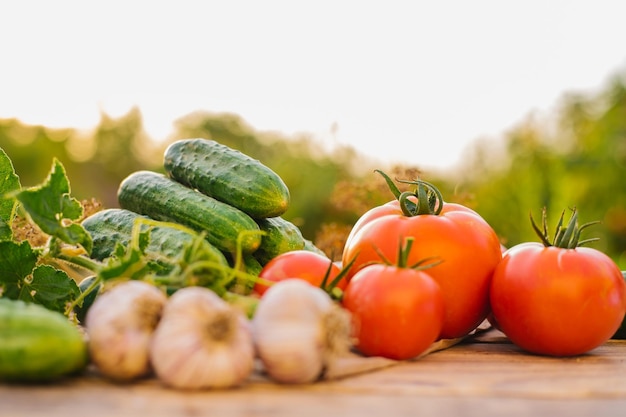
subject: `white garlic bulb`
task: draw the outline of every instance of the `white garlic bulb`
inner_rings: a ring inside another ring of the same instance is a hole
[[[175,388],[186,389],[225,388],[242,384],[252,372],[255,358],[253,342],[248,320],[241,312],[230,305],[209,289],[202,287],[186,287],[175,292],[166,305],[150,346],[150,356],[153,368],[157,376],[164,384]]]
[[[154,286],[142,281],[126,281],[116,285],[107,291],[98,296],[88,311],[85,320],[85,327],[88,337],[88,344],[91,360],[102,375],[117,380],[130,380],[148,375],[151,370],[149,360],[148,349],[153,332],[160,318],[161,312],[167,300],[166,294]]]
[[[258,305],[252,320],[254,341],[257,353],[263,364],[265,372],[276,382],[287,383],[309,383],[318,379],[332,360],[349,349],[351,342],[350,314],[335,302],[325,291],[300,279],[289,279],[275,283],[265,292]]]

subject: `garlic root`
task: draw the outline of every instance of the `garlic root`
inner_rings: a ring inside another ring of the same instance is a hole
[[[310,383],[320,378],[327,367],[340,355],[348,351],[351,344],[350,314],[330,298],[327,293],[303,280],[297,279],[289,279],[273,284],[262,297],[252,320],[254,341],[257,354],[264,366],[265,371],[273,381],[284,383]]]
[[[98,296],[87,313],[85,320],[85,327],[88,337],[88,345],[91,361],[103,376],[122,381],[129,381],[147,375],[151,371],[148,352],[150,340],[159,320],[163,307],[167,300],[166,294],[154,286],[142,281],[124,281]]]
[[[255,358],[252,337],[247,318],[237,309],[231,306],[212,291],[203,287],[186,287],[175,292],[170,298],[164,309],[150,346],[150,358],[157,377],[167,386],[182,389],[226,388],[241,385],[252,372]]]

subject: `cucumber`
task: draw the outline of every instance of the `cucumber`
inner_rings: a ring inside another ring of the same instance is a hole
[[[254,255],[255,254],[243,254],[243,268],[245,272],[251,275],[258,276],[260,273],[263,267]],[[250,282],[250,288],[254,287],[254,282]]]
[[[241,210],[256,219],[273,217],[281,215],[287,210],[290,200],[289,190],[281,178],[272,170],[260,162],[239,151],[209,139],[183,139],[170,144],[164,154],[164,168],[169,176],[179,182]]]
[[[305,245],[305,241],[299,227],[279,216],[277,217],[262,219],[257,219],[257,223],[262,231],[266,232],[262,237],[261,246],[252,254],[262,265],[264,265],[276,256],[289,251],[303,249]]]
[[[89,359],[86,340],[77,325],[73,324],[63,314],[47,309],[43,306],[24,302],[20,300],[0,299],[0,380],[23,382],[48,382],[72,374],[78,373],[86,368]]]
[[[199,232],[206,231],[206,239],[218,249],[227,253],[236,253],[238,237],[241,233],[241,250],[245,253],[254,252],[259,246],[261,242],[260,228],[252,218],[240,210],[227,204],[205,195],[157,172],[142,170],[133,173],[126,177],[120,184],[117,195],[120,207],[149,217],[156,220],[176,222]]]
[[[93,247],[90,257],[99,260],[103,260],[113,255],[117,244],[127,245],[131,239],[132,232],[136,219],[146,217],[129,210],[116,208],[109,208],[94,213],[82,221],[82,225],[92,237]],[[163,255],[167,257],[174,258],[181,254],[185,246],[190,244],[196,235],[163,224],[151,228],[149,242],[145,252],[149,255]],[[208,260],[228,266],[226,258],[220,250],[205,240],[202,250]],[[144,230],[150,226],[145,225]]]

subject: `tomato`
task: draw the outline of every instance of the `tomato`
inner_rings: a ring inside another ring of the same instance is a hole
[[[626,284],[618,266],[604,253],[589,247],[564,248],[555,246],[546,246],[541,243],[530,242],[515,246],[508,250],[496,269],[491,283],[490,298],[493,315],[499,327],[510,340],[523,349],[532,353],[555,356],[574,356],[590,351],[607,341],[619,328],[626,313]]]
[[[615,333],[611,338],[614,339],[622,340],[626,339],[626,317],[622,322],[620,326]],[[626,271],[622,270],[622,275],[626,281]]]
[[[401,239],[412,236],[415,240],[409,259],[409,264],[428,258],[442,262],[429,269],[429,273],[442,289],[446,307],[446,313],[441,338],[455,338],[465,336],[473,330],[486,318],[489,311],[489,286],[492,274],[502,257],[499,240],[495,232],[486,221],[475,212],[466,207],[456,204],[444,203],[440,214],[423,214],[410,217],[398,213],[381,216],[365,224],[345,245],[342,257],[343,264],[347,265],[350,260],[356,259],[347,276],[350,281],[359,269],[370,263],[381,262],[380,253],[393,264],[397,263],[398,251]]]
[[[364,268],[357,272],[347,286],[343,295],[342,304],[352,315],[355,321],[356,337],[355,347],[366,356],[379,356],[399,360],[412,358],[421,354],[438,338],[443,324],[444,314],[444,302],[440,286],[424,271],[388,265],[376,264]]]
[[[258,276],[264,280],[275,282],[281,281],[290,278],[300,278],[320,288],[330,265],[330,271],[326,283],[329,284],[341,273],[341,268],[326,257],[317,253],[305,250],[296,250],[281,254],[277,256],[264,265]],[[261,295],[270,287],[262,282],[256,282],[254,289],[255,292]],[[348,281],[344,278],[339,281],[336,287],[343,290]]]
[[[379,206],[374,207],[369,210],[362,215],[353,226],[347,238],[347,242],[350,242],[356,233],[364,226],[377,218],[391,214],[402,214],[398,200],[393,200],[389,202]]]

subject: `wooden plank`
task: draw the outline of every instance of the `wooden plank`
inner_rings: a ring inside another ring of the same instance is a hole
[[[274,417],[319,416],[365,417],[378,416],[462,415],[487,417],[492,416],[560,415],[575,416],[626,416],[626,341],[610,341],[586,355],[573,358],[550,358],[525,353],[496,335],[461,344],[415,360],[387,366],[379,370],[341,379],[300,386],[278,385],[258,375],[239,389],[185,392],[164,388],[154,379],[123,385],[111,383],[93,374],[50,385],[26,386],[0,385],[0,417],[44,416],[49,417],[152,416],[270,416]]]
[[[626,347],[623,342],[610,342],[584,356],[569,358],[555,358],[531,355],[510,344],[473,344],[460,346],[430,355],[422,359],[365,376],[359,376],[337,383],[354,390],[396,393],[401,392],[412,395],[484,396],[557,399],[562,400],[588,398],[626,398]]]

